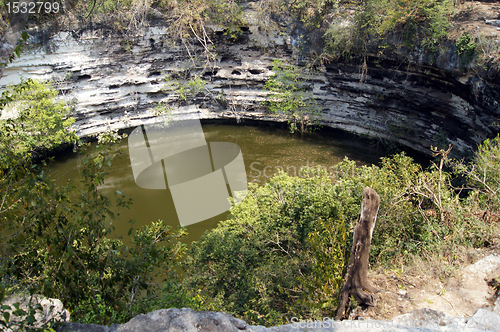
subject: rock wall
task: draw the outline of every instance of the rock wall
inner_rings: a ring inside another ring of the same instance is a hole
[[[135,35],[126,37],[105,29],[87,29],[59,32],[43,42],[38,32],[33,30],[29,50],[8,67],[0,81],[0,88],[19,81],[21,76],[42,79],[53,79],[66,100],[75,102],[76,131],[81,136],[92,135],[109,128],[122,128],[134,126],[151,121],[155,108],[159,102],[175,105],[174,112],[184,114],[187,119],[197,114],[203,119],[247,119],[284,121],[266,114],[260,103],[267,96],[262,91],[263,84],[272,74],[272,60],[277,58],[299,63],[308,50],[298,47],[298,38],[292,33],[286,36],[261,34],[257,25],[251,26],[236,41],[228,42],[220,30],[214,27],[212,34],[217,41],[217,59],[214,65],[190,69],[190,60],[184,46],[172,46],[163,26],[145,27]],[[433,66],[411,64],[368,56],[366,75],[361,75],[360,65],[345,63],[329,63],[323,71],[308,76],[308,84],[323,111],[322,125],[386,141],[394,141],[421,152],[429,154],[429,146],[453,144],[455,153],[471,151],[485,138],[494,136],[500,124],[500,80],[498,75],[488,80],[475,76],[461,76],[456,60],[451,54],[441,65]],[[164,77],[168,75],[183,77],[189,70],[198,71],[207,82],[205,91],[189,102],[184,102],[166,84]],[[251,23],[252,7],[247,5],[246,14]]]

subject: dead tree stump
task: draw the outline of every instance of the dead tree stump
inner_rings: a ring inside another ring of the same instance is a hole
[[[353,243],[344,284],[341,294],[339,307],[335,318],[339,320],[344,317],[350,296],[353,296],[356,301],[360,304],[371,306],[375,305],[375,297],[371,294],[379,291],[368,282],[367,277],[368,265],[372,236],[380,203],[380,197],[372,188],[366,187],[363,193],[363,198],[361,206],[361,211],[356,224],[353,237]]]

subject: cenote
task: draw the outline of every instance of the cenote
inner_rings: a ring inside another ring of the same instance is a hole
[[[353,135],[325,130],[303,135],[290,133],[283,124],[258,123],[230,124],[212,121],[202,122],[202,128],[207,142],[233,142],[241,148],[248,182],[263,184],[280,169],[289,174],[299,176],[301,167],[310,166],[323,166],[328,170],[346,157],[360,164],[377,164],[381,157],[387,155],[386,151],[374,148],[369,142]],[[124,152],[120,158],[115,158],[104,183],[100,188],[102,193],[111,197],[118,191],[132,198],[134,203],[129,208],[116,212],[117,218],[113,223],[116,231],[115,235],[122,235],[125,239],[131,227],[129,220],[136,220],[132,227],[137,229],[154,221],[161,220],[175,228],[179,227],[179,222],[173,201],[169,190],[155,190],[139,188],[135,183],[128,151],[127,138],[116,143]],[[81,162],[82,156],[75,153],[69,153],[57,158],[54,164],[50,165],[50,172],[61,186],[70,178],[77,183],[81,177]],[[218,222],[227,218],[229,211],[219,215],[187,227],[189,236],[182,242],[189,243],[198,240],[205,231],[216,227]]]

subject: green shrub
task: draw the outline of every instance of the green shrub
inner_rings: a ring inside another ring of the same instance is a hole
[[[460,188],[455,188],[451,181],[456,175],[444,169],[449,151],[435,151],[440,159],[438,163],[432,163],[428,169],[424,169],[403,153],[382,159],[380,166],[368,166],[356,167],[354,162],[346,160],[336,166],[335,179],[338,189],[369,186],[378,192],[381,198],[381,204],[373,237],[371,251],[371,262],[386,265],[399,264],[408,260],[414,255],[425,255],[453,249],[459,246],[482,246],[492,242],[498,227],[497,223],[487,223],[479,217],[477,204],[474,200],[481,187],[475,184],[468,197],[460,198]],[[488,148],[485,153],[480,149],[477,156],[486,154],[490,164],[494,163],[497,158]],[[478,169],[474,163],[469,169]],[[487,147],[497,146],[488,142]],[[480,160],[476,157],[476,163]]]
[[[462,200],[450,184],[452,174],[443,169],[449,151],[435,151],[440,156],[439,163],[433,163],[429,169],[424,169],[403,153],[382,160],[380,165],[356,167],[355,162],[347,159],[335,166],[329,177],[323,170],[302,170],[303,178],[279,174],[263,187],[251,186],[247,198],[231,210],[231,217],[216,228],[204,234],[200,241],[193,244],[185,262],[187,271],[184,286],[200,298],[199,308],[226,311],[253,323],[272,325],[284,323],[286,317],[316,318],[334,315],[335,311],[353,231],[360,209],[363,190],[367,185],[377,191],[382,199],[372,241],[370,263],[389,266],[408,262],[413,257],[452,250],[461,245],[483,245],[493,232],[474,216],[473,209],[466,200]]]
[[[246,199],[231,210],[231,218],[223,222],[215,229],[205,233],[201,240],[193,244],[186,259],[187,277],[184,282],[187,287],[198,291],[203,300],[217,299],[221,302],[216,309],[227,311],[251,322],[269,325],[283,323],[289,315],[307,317],[323,314],[331,314],[335,304],[338,287],[342,283],[348,227],[343,222],[356,217],[349,214],[350,210],[341,196],[346,194],[335,191],[326,173],[302,170],[306,178],[292,177],[282,174],[272,178],[271,182],[262,187],[252,186]]]
[[[206,83],[200,76],[194,76],[186,83],[179,83],[178,82],[177,87],[180,97],[183,101],[187,101],[188,96],[189,97],[195,97],[196,95],[204,90]]]
[[[272,69],[274,73],[265,83],[263,90],[268,92],[267,100],[262,104],[268,108],[268,112],[272,114],[281,114],[285,115],[288,121],[291,133],[298,131],[302,134],[317,127],[321,118],[321,110],[317,104],[312,93],[308,91],[303,78],[304,73],[299,68],[279,60],[274,60]]]
[[[469,58],[473,56],[475,51],[476,47],[475,43],[472,37],[469,33],[464,33],[457,39],[456,44],[456,50],[458,54],[463,55],[464,55]]]
[[[352,24],[344,23],[345,24],[338,23],[334,24],[331,24],[324,34],[325,46],[325,50],[337,57],[349,58],[363,50],[363,37],[359,35],[359,31]]]
[[[414,163],[411,158],[403,154],[399,154],[389,158],[383,158],[380,166],[373,165],[369,166],[356,167],[355,162],[347,159],[337,165],[334,172],[338,191],[353,191],[357,194],[350,194],[351,199],[356,199],[357,204],[353,206],[353,213],[359,213],[362,191],[365,186],[370,186],[380,195],[381,203],[373,236],[371,251],[371,261],[375,263],[382,263],[397,260],[409,253],[417,253],[432,242],[432,237],[429,236],[424,219],[419,211],[418,204],[419,196],[415,192],[421,174],[425,174],[420,166]]]
[[[464,33],[457,39],[456,44],[456,52],[458,53],[461,58],[460,62],[460,66],[462,66],[466,63],[473,59],[474,56],[476,52],[476,43],[473,37],[468,33]]]
[[[335,309],[338,304],[337,292],[343,285],[343,268],[348,259],[348,253],[349,247],[345,244],[349,242],[347,238],[348,234],[346,223],[340,220],[335,221],[332,219],[326,220],[318,219],[316,229],[309,233],[307,239],[307,244],[311,250],[311,263],[313,267],[310,274],[299,277],[298,281],[303,285],[306,296],[298,302],[308,309],[313,317],[320,319],[326,315],[333,316]],[[342,264],[332,264],[332,262],[342,262]]]
[[[70,109],[62,100],[56,101],[57,92],[49,83],[45,83],[34,80],[27,79],[16,85],[11,85],[4,90],[0,99],[0,112],[6,118],[0,121],[0,152],[11,153],[25,158],[35,152],[39,154],[56,147],[63,143],[73,142],[77,139],[75,133],[68,128],[76,121],[69,115]]]
[[[298,0],[294,1],[290,1],[289,8],[298,15],[300,19],[304,22],[307,27],[312,28],[321,28],[325,20],[325,16],[330,12],[339,8],[339,4],[345,1],[339,0]]]
[[[1,241],[2,259],[0,266],[0,275],[18,289],[42,294],[48,297],[59,298],[72,313],[73,320],[102,324],[125,322],[145,306],[138,307],[134,301],[146,298],[160,287],[154,282],[160,278],[175,280],[174,268],[185,247],[178,240],[186,233],[182,229],[175,231],[161,221],[155,222],[134,232],[130,229],[131,245],[126,247],[120,239],[111,239],[112,225],[116,209],[127,208],[132,201],[120,192],[116,192],[113,204],[111,199],[98,191],[98,186],[102,185],[116,151],[102,148],[84,157],[81,170],[82,184],[75,193],[76,186],[70,182],[66,187],[57,187],[38,166],[26,163],[6,171],[8,177],[1,189],[6,208],[0,214],[3,224],[2,231],[10,230]]]
[[[467,165],[464,161],[454,162],[455,171],[465,177],[469,188],[474,188],[469,196],[470,200],[474,200],[479,206],[479,208],[496,213],[500,212],[500,137],[498,136],[495,138],[486,140],[480,145],[471,162]]]
[[[452,16],[455,9],[452,1],[448,0],[362,0],[353,4],[349,1],[343,2],[343,7],[351,9],[355,14],[347,14],[343,11],[334,10],[332,14],[335,19],[331,21],[329,27],[324,35],[325,41],[325,50],[333,55],[346,57],[366,54],[368,49],[383,53],[388,51],[399,52],[402,46],[409,50],[419,47],[424,47],[433,51],[437,51],[442,43],[448,39],[448,30],[451,26]],[[346,25],[346,21],[351,23]]]
[[[228,1],[216,0],[164,0],[159,3],[158,8],[163,12],[168,23],[168,30],[174,41],[178,42],[183,45],[186,49],[190,58],[193,63],[200,62],[204,57],[206,67],[210,61],[216,60],[215,46],[211,39],[207,30],[207,25],[213,25],[223,29],[225,35],[234,40],[238,37],[241,32],[240,26],[244,26],[243,17],[243,13],[239,2],[232,0]],[[193,40],[194,40],[203,47],[203,56],[200,57],[196,55],[198,47],[194,45]]]
[[[41,158],[49,151],[62,143],[68,143],[76,139],[76,134],[67,127],[74,122],[74,118],[68,118],[69,109],[65,106],[63,102],[54,100],[56,93],[48,83],[42,83],[31,80],[23,80],[20,84],[7,87],[3,92],[0,98],[0,112],[5,118],[0,120],[0,191],[2,199],[0,214],[0,251],[3,255],[0,261],[0,266],[11,250],[7,240],[14,234],[23,235],[25,227],[45,227],[41,224],[37,224],[41,213],[37,208],[41,204],[55,208],[55,200],[51,200],[47,195],[52,185],[41,169],[41,165],[35,165],[31,162],[34,157]]]

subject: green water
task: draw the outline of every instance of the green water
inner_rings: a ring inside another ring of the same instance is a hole
[[[384,151],[374,151],[364,142],[356,141],[353,137],[337,136],[332,134],[318,133],[303,136],[290,134],[287,130],[273,126],[254,126],[206,124],[203,128],[207,142],[232,142],[238,144],[241,149],[244,160],[248,182],[265,183],[280,168],[290,175],[300,175],[299,171],[302,166],[323,166],[328,169],[342,160],[345,156],[362,164],[377,163]],[[116,211],[119,218],[112,223],[116,229],[116,235],[126,236],[131,226],[128,220],[137,220],[133,226],[137,229],[159,219],[176,228],[179,224],[172,199],[168,190],[158,190],[142,189],[135,184],[128,154],[127,143],[126,139],[118,143],[126,151],[120,159],[115,159],[104,184],[99,188],[103,193],[112,197],[117,190],[132,197],[134,201],[129,210]],[[52,176],[57,179],[58,183],[63,184],[70,178],[77,182],[80,178],[82,156],[74,154],[68,154],[55,162],[50,168]],[[227,212],[213,218],[191,225],[187,227],[189,235],[184,242],[189,243],[199,239],[204,232],[215,227],[219,221],[226,219],[229,213]]]

